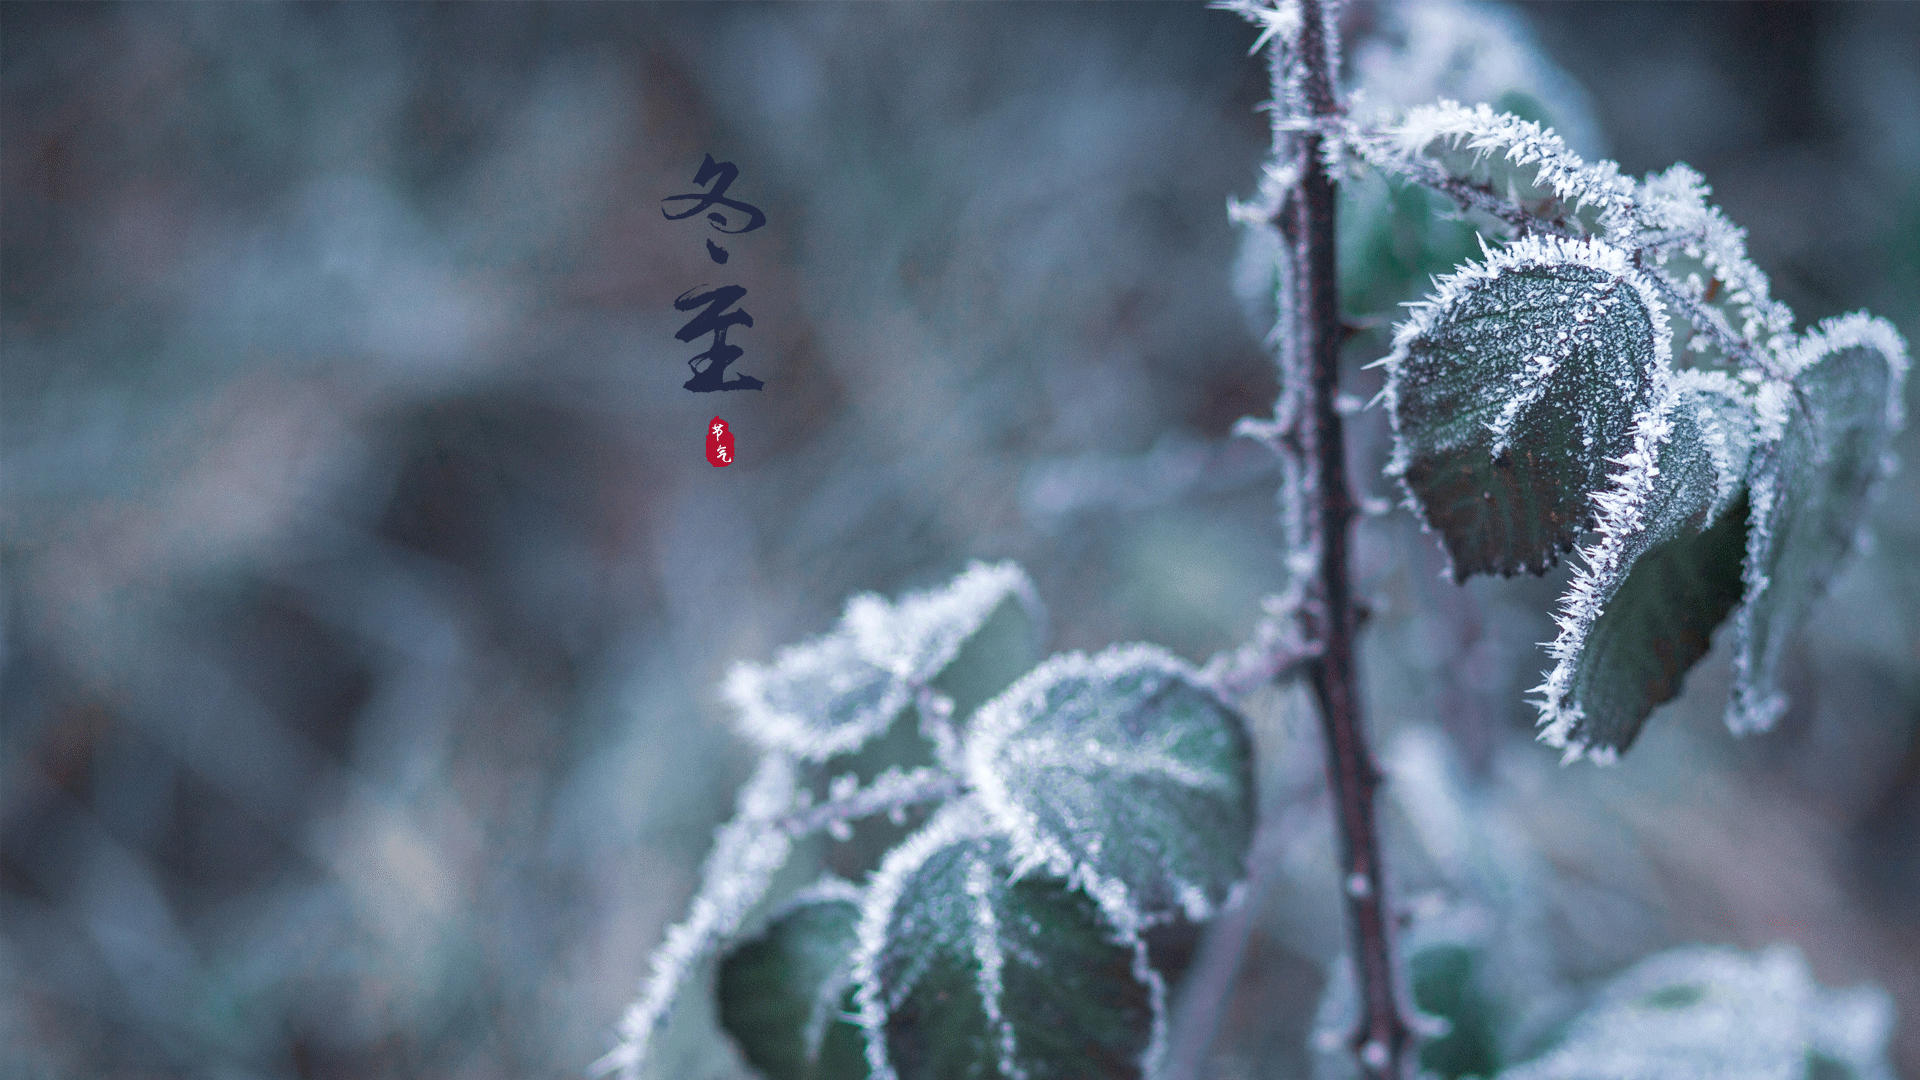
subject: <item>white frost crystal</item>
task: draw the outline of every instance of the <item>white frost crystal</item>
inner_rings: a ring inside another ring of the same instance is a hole
[[[1790,946],[1775,946],[1753,957],[1728,948],[1695,946],[1657,954],[1612,980],[1588,1011],[1575,1020],[1561,1045],[1540,1058],[1500,1073],[1503,1080],[1804,1080],[1811,1060],[1823,1057],[1847,1069],[1856,1080],[1893,1080],[1884,1054],[1893,1019],[1892,1001],[1882,990],[1870,987],[1828,991],[1814,982],[1802,956]]]
[[[955,658],[963,644],[1007,597],[1015,597],[1039,618],[1039,600],[1026,573],[1013,563],[974,564],[944,588],[905,595],[896,604],[870,593],[851,598],[837,627],[827,634],[781,651],[772,665],[740,663],[730,673],[722,691],[739,712],[741,731],[761,745],[816,762],[851,751],[883,732],[921,689]]]

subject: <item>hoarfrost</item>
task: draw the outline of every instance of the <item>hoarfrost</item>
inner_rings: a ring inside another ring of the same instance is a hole
[[[1528,235],[1440,279],[1431,298],[1411,305],[1411,316],[1396,329],[1384,395],[1396,437],[1387,473],[1399,479],[1424,523],[1441,534],[1459,580],[1475,572],[1542,572],[1572,545],[1592,513],[1587,496],[1605,486],[1617,456],[1630,452],[1634,426],[1670,370],[1669,331],[1662,303],[1648,279],[1634,268],[1625,252],[1600,241]]]
[[[692,900],[688,917],[668,930],[665,940],[653,956],[652,969],[640,996],[620,1023],[620,1044],[592,1067],[595,1075],[616,1072],[625,1080],[636,1080],[650,1040],[666,1019],[680,988],[695,965],[706,957],[720,940],[738,930],[747,913],[758,903],[790,851],[790,837],[778,824],[778,818],[795,804],[796,772],[793,760],[783,755],[768,754],[739,795],[735,819],[717,830],[713,849],[702,869],[700,888]]]
[[[1751,503],[1743,579],[1745,596],[1735,620],[1733,686],[1726,719],[1736,733],[1769,729],[1787,707],[1774,675],[1788,635],[1827,586],[1839,562],[1856,544],[1865,510],[1891,464],[1889,442],[1904,420],[1902,394],[1909,361],[1904,341],[1889,323],[1860,313],[1825,321],[1782,353],[1782,370],[1792,385],[1769,396],[1761,415],[1764,434],[1774,436],[1755,452],[1748,481]]]
[[[1540,1058],[1501,1073],[1502,1080],[1590,1080],[1594,1077],[1705,1080],[1799,1080],[1808,1075],[1809,1062],[1823,1058],[1843,1066],[1858,1080],[1893,1080],[1884,1052],[1893,1021],[1892,1001],[1882,990],[1868,986],[1830,991],[1815,983],[1802,956],[1792,946],[1776,945],[1753,957],[1725,947],[1688,946],[1648,958],[1612,980],[1588,1011],[1576,1018],[1561,1045]]]
[[[873,877],[863,909],[853,965],[860,1022],[866,1032],[868,1065],[874,1080],[907,1080],[972,1073],[985,1063],[1002,1078],[1020,1077],[1090,1055],[1120,1066],[1109,1075],[1136,1078],[1147,1076],[1164,1036],[1164,987],[1148,965],[1140,938],[1103,920],[1099,905],[1060,879],[1021,876],[1014,864],[1009,843],[975,800],[948,804],[927,826],[889,854]],[[922,1017],[937,1008],[941,1035],[936,1039]],[[1135,979],[1115,980],[1105,973],[1127,964]]]
[[[1592,497],[1597,511],[1597,538],[1583,549],[1557,618],[1560,633],[1548,649],[1556,664],[1539,691],[1543,742],[1566,748],[1568,762],[1583,755],[1607,762],[1630,744],[1650,710],[1675,694],[1687,670],[1705,652],[1711,631],[1737,597],[1733,553],[1720,532],[1706,532],[1717,507],[1725,508],[1722,480],[1728,465],[1714,452],[1714,443],[1731,444],[1736,438],[1721,430],[1721,414],[1707,402],[1720,384],[1711,380],[1662,379],[1649,409],[1637,418],[1633,446],[1612,486]]]
[[[1245,873],[1243,859],[1251,835],[1253,798],[1250,743],[1242,720],[1210,691],[1195,670],[1161,649],[1137,645],[1116,647],[1091,658],[1079,653],[1057,656],[1034,670],[977,713],[966,744],[966,775],[991,820],[1012,837],[1018,866],[1043,868],[1089,891],[1116,925],[1131,930],[1181,913],[1197,920],[1210,916]],[[1102,843],[1120,835],[1127,843]]]
[[[1044,618],[1037,594],[1023,570],[1011,563],[975,563],[944,588],[905,595],[896,604],[870,593],[851,598],[838,625],[828,634],[782,650],[772,665],[737,663],[728,676],[722,692],[739,711],[741,731],[758,744],[816,762],[851,751],[884,732],[920,689],[952,662],[965,642],[1006,598],[1015,597],[1040,621]]]

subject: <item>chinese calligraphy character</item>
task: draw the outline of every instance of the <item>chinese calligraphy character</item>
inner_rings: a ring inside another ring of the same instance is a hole
[[[682,220],[718,205],[747,216],[747,223],[737,228],[728,228],[729,220],[725,214],[715,211],[706,214],[707,219],[717,231],[730,234],[742,234],[762,227],[766,222],[764,213],[754,206],[724,197],[725,193],[738,175],[738,167],[730,162],[717,162],[708,153],[694,179],[695,185],[713,184],[707,191],[675,195],[662,200],[667,203],[686,201],[695,202],[694,206],[680,213],[669,213],[663,208],[663,215],[669,220]],[[725,264],[728,253],[709,239],[707,244],[710,257],[717,263]]]
[[[725,368],[744,353],[741,348],[726,341],[727,328],[737,325],[753,326],[753,319],[744,310],[726,311],[745,294],[745,288],[738,286],[726,286],[695,295],[696,290],[689,290],[676,299],[674,306],[679,311],[690,311],[705,305],[705,310],[691,320],[675,334],[678,340],[688,343],[711,332],[714,341],[708,350],[690,359],[688,363],[695,375],[682,385],[689,391],[704,392],[723,390],[762,389],[764,382],[751,376],[738,375],[729,380],[724,378]]]
[[[730,310],[746,293],[742,286],[728,286],[712,289],[700,286],[683,293],[673,302],[677,311],[704,309],[677,332],[676,339],[688,343],[711,333],[711,347],[687,361],[693,375],[682,386],[692,392],[763,389],[763,381],[747,375],[726,376],[726,368],[743,354],[744,349],[726,341],[728,328],[754,325],[751,316],[743,310]],[[747,233],[766,225],[766,214],[750,204],[727,197],[730,186],[740,173],[735,163],[717,161],[707,153],[693,181],[704,190],[670,196],[662,200],[663,204],[693,204],[677,213],[662,207],[663,216],[669,220],[683,220],[704,212],[707,220],[716,231],[729,234]],[[705,241],[709,257],[718,265],[728,262],[729,252],[709,238]]]

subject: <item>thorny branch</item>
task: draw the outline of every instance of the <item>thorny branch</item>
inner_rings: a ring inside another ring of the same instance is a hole
[[[1293,181],[1266,193],[1268,220],[1281,234],[1284,265],[1278,275],[1278,362],[1282,389],[1273,421],[1253,427],[1279,453],[1288,485],[1283,519],[1303,534],[1288,537],[1298,588],[1301,669],[1313,690],[1323,725],[1329,781],[1338,807],[1341,877],[1359,980],[1360,1017],[1347,1043],[1368,1080],[1394,1080],[1411,1074],[1415,1032],[1402,1012],[1373,799],[1381,778],[1368,747],[1354,664],[1353,636],[1359,621],[1351,590],[1348,539],[1357,508],[1347,480],[1338,381],[1338,356],[1344,336],[1335,263],[1335,187],[1323,156],[1329,123],[1341,113],[1334,89],[1333,14],[1322,0],[1301,1],[1254,15],[1258,20],[1290,29],[1270,51],[1274,91],[1276,162],[1269,175]]]

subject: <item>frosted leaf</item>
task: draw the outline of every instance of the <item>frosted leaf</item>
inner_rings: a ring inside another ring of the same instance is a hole
[[[1636,423],[1633,448],[1612,487],[1595,496],[1598,537],[1584,549],[1561,606],[1559,635],[1549,648],[1556,664],[1541,689],[1542,740],[1567,749],[1569,760],[1583,753],[1605,762],[1629,747],[1652,709],[1677,695],[1686,672],[1708,651],[1711,634],[1739,599],[1746,516],[1744,502],[1713,518],[1732,494],[1735,464],[1752,423],[1728,381],[1697,378],[1663,385],[1658,401]]]
[[[1464,151],[1481,158],[1495,158],[1508,165],[1529,171],[1531,184],[1572,210],[1593,209],[1603,235],[1631,234],[1635,186],[1610,160],[1588,164],[1554,132],[1533,121],[1493,110],[1484,103],[1469,107],[1445,100],[1409,109],[1400,122],[1380,128],[1377,132],[1350,131],[1346,142],[1365,159],[1386,171],[1414,176],[1427,183],[1449,176],[1430,159],[1435,149]]]
[[[1163,1039],[1164,984],[1147,963],[1144,946],[1136,936],[1115,933],[1092,899],[1057,878],[1014,875],[1010,844],[995,832],[977,804],[967,801],[946,807],[920,832],[889,854],[874,876],[862,914],[855,963],[858,1003],[873,1080],[932,1080],[953,1077],[1012,1080],[1081,1076],[1140,1078],[1149,1075]]]
[[[1426,525],[1440,533],[1459,581],[1474,573],[1545,572],[1591,522],[1590,494],[1603,489],[1618,460],[1631,452],[1636,418],[1646,413],[1669,368],[1668,331],[1662,304],[1620,251],[1598,242],[1528,236],[1439,281],[1434,298],[1413,306],[1413,317],[1397,329],[1384,393],[1395,430],[1395,451],[1387,471],[1401,480]]]
[[[1736,732],[1768,729],[1785,709],[1787,700],[1777,686],[1776,669],[1788,633],[1802,620],[1854,543],[1875,483],[1885,470],[1891,435],[1902,423],[1901,392],[1908,363],[1904,342],[1886,321],[1852,314],[1822,323],[1787,358],[1792,390],[1778,438],[1756,450],[1749,483],[1752,505],[1743,574],[1744,600],[1735,622],[1734,682],[1726,722]]]
[[[843,623],[857,642],[862,654],[916,685],[931,679],[956,658],[964,642],[984,625],[992,613],[1008,598],[1016,598],[1038,617],[1039,601],[1028,576],[1014,563],[985,564],[976,562],[944,588],[908,594],[893,605],[870,593],[849,600]]]
[[[897,675],[864,656],[851,636],[840,631],[782,650],[772,665],[736,664],[724,684],[723,693],[740,712],[742,731],[766,748],[782,750],[816,761],[853,750],[885,730],[911,699],[912,688]]]
[[[718,1019],[750,1064],[770,1080],[864,1080],[867,1075],[863,1034],[850,1017],[853,1008],[852,957],[860,911],[858,889],[841,879],[829,878],[804,891],[776,915],[762,934],[735,947],[719,964],[717,981]]]
[[[839,623],[831,633],[782,650],[771,665],[738,663],[729,674],[722,692],[739,711],[742,731],[763,746],[818,761],[854,750],[885,731],[921,688],[951,663],[962,647],[1004,601],[1014,597],[1038,618],[1039,601],[1026,574],[1012,563],[974,564],[944,588],[906,595],[895,604],[870,593],[851,598]]]
[[[1776,348],[1789,341],[1793,317],[1789,307],[1770,298],[1770,282],[1746,254],[1745,230],[1733,224],[1720,209],[1707,203],[1711,191],[1700,174],[1682,163],[1635,185],[1631,221],[1615,240],[1646,250],[1648,261],[1664,279],[1678,286],[1673,276],[1695,266],[1708,276],[1699,286],[1678,289],[1694,301],[1682,307],[1689,319],[1742,365],[1767,376],[1778,374]]]
[[[702,869],[701,882],[686,918],[671,928],[652,958],[652,969],[638,1000],[630,1007],[620,1026],[621,1044],[593,1066],[596,1074],[618,1071],[623,1078],[637,1077],[651,1039],[665,1021],[678,992],[696,964],[705,959],[717,942],[738,930],[747,913],[762,899],[776,871],[785,863],[792,842],[779,819],[795,805],[796,777],[792,760],[780,755],[767,755],[738,797],[736,818],[716,831],[714,847]]]
[[[1671,950],[1642,961],[1607,985],[1591,1008],[1574,1020],[1561,1044],[1542,1057],[1499,1074],[1502,1080],[1809,1080],[1816,1061],[1843,1068],[1857,1080],[1892,1080],[1885,1054],[1893,1017],[1891,999],[1875,987],[1830,991],[1815,984],[1801,955],[1789,946],[1774,946],[1754,957],[1723,947],[1694,946]]]
[[[1199,673],[1159,648],[1137,645],[1112,648],[1092,658],[1077,653],[1058,656],[1043,664],[979,711],[967,736],[965,774],[997,826],[1011,834],[1021,867],[1040,866],[1089,890],[1116,924],[1131,929],[1178,914],[1194,922],[1208,918],[1245,874],[1244,861],[1251,836],[1254,801],[1250,743],[1243,720],[1202,683]]]

